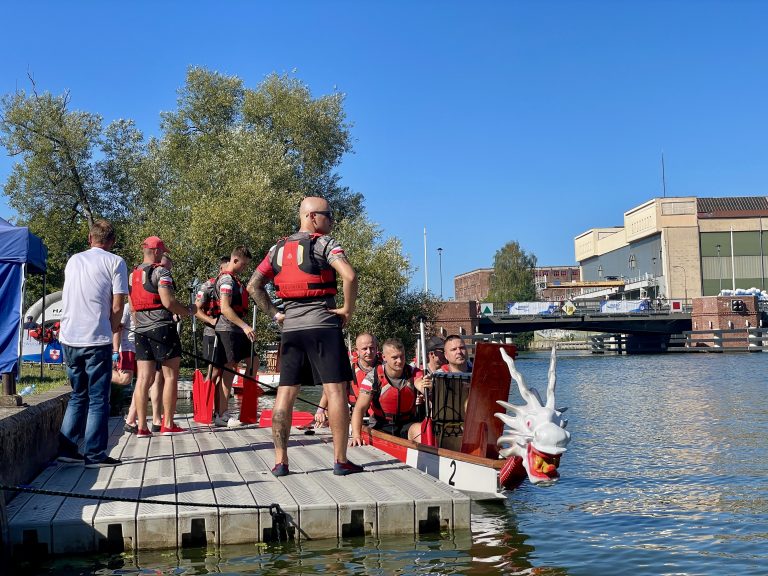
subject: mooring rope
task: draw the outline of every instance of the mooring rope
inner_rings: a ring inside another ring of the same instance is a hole
[[[147,498],[135,498],[77,493],[36,488],[28,485],[12,486],[0,484],[0,491],[8,491],[41,495],[91,500],[123,502],[129,503],[182,506],[228,509],[268,510],[272,518],[273,526],[273,538],[279,542],[287,539],[288,516],[278,503],[273,503],[266,505],[250,504],[223,504],[196,502],[184,502],[164,500],[158,500]]]

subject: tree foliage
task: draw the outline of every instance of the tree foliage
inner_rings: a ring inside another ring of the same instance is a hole
[[[3,189],[22,224],[27,225],[48,244],[52,286],[63,284],[63,267],[70,254],[85,248],[88,225],[101,216],[117,224],[119,235],[117,249],[131,267],[139,262],[141,240],[148,235],[160,235],[172,251],[180,301],[193,284],[216,273],[219,257],[239,245],[249,246],[256,264],[274,242],[298,229],[298,205],[304,196],[315,195],[328,199],[336,217],[336,232],[361,278],[360,298],[350,331],[368,330],[382,337],[398,336],[410,345],[420,314],[434,319],[437,307],[431,297],[407,292],[412,269],[398,240],[385,238],[365,215],[362,195],[341,185],[337,169],[344,155],[353,149],[341,92],[314,98],[307,86],[292,76],[271,74],[255,88],[246,87],[240,78],[192,66],[178,94],[176,109],[162,114],[159,135],[147,142],[131,121],[120,120],[104,128],[100,115],[70,110],[70,97],[20,92],[3,97],[0,142],[20,159]],[[276,338],[266,319],[257,321],[261,341]]]
[[[535,301],[535,269],[537,260],[535,255],[524,250],[517,241],[511,241],[506,244],[495,253],[494,260],[494,271],[491,279],[488,299],[493,302],[504,303],[512,301]]]
[[[496,252],[494,258],[494,270],[490,284],[490,290],[488,298],[491,302],[504,304],[515,301],[534,301],[536,297],[535,284],[535,269],[537,260],[535,255],[524,250],[517,241],[510,241]],[[533,332],[517,334],[514,339],[518,347],[525,347],[533,339]]]

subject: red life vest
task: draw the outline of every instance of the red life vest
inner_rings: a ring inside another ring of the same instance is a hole
[[[371,405],[373,416],[379,419],[385,419],[387,423],[392,424],[406,423],[412,421],[415,415],[415,404],[417,391],[413,383],[414,370],[408,365],[405,366],[402,377],[409,380],[406,385],[399,389],[392,385],[386,375],[383,364],[375,367],[374,378],[374,384],[380,383],[379,393],[373,397]]]
[[[365,378],[369,373],[359,368],[357,357],[353,353],[353,357],[355,360],[353,364],[353,368],[356,378],[349,383],[348,396],[348,401],[353,409],[359,396],[359,388]],[[374,368],[381,364],[378,355],[374,363]]]
[[[207,280],[202,289],[201,306],[202,311],[209,317],[216,318],[221,315],[220,302],[215,293],[215,284],[217,280],[217,277],[212,277]]]
[[[211,299],[212,305],[211,304],[212,314],[209,316],[216,317],[221,316],[221,311],[220,306],[221,298],[216,289],[216,285],[220,277],[226,274],[230,275],[233,280],[232,294],[230,300],[230,305],[234,312],[242,319],[248,310],[249,304],[249,293],[245,287],[235,274],[228,272],[221,272],[214,282]]]
[[[129,297],[132,308],[136,311],[158,310],[164,308],[159,293],[158,288],[152,284],[151,278],[155,268],[159,267],[159,264],[145,264],[140,265],[133,271],[129,280]]]
[[[313,234],[308,237],[295,240],[282,239],[276,245],[271,262],[272,267],[275,272],[274,283],[276,294],[279,298],[292,299],[312,298],[335,295],[337,291],[336,272],[331,266],[322,269],[314,254],[314,244],[321,234]]]
[[[445,372],[451,372],[450,365],[447,363],[440,366],[439,370]],[[472,364],[468,359],[467,362],[467,368],[466,372],[472,372],[473,365]]]

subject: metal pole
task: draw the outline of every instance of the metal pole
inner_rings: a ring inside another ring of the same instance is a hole
[[[443,295],[442,262],[442,253],[443,249],[439,246],[437,249],[439,257],[439,264],[440,286],[440,296],[441,300],[443,299]]]
[[[43,300],[41,326],[40,370],[40,378],[42,381],[43,375],[43,370],[45,339],[45,325],[46,315],[45,315],[47,303],[46,301],[47,281],[47,272],[43,272]]]
[[[721,253],[721,245],[717,243],[716,247],[718,259],[718,268],[719,284],[719,288],[720,294],[722,291],[722,276]]]
[[[735,293],[736,288],[735,285],[735,262],[734,247],[733,232],[733,228],[731,225],[730,232],[731,254],[732,280],[732,289]]]
[[[428,273],[427,250],[427,230],[425,225],[424,230],[424,293],[428,292]]]

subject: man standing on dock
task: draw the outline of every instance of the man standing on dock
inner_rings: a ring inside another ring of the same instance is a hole
[[[120,465],[121,461],[107,456],[109,407],[112,359],[112,335],[118,331],[122,317],[124,298],[128,292],[127,269],[123,258],[109,252],[115,243],[115,234],[112,225],[104,220],[98,220],[90,228],[88,239],[91,249],[71,256],[66,265],[62,302],[62,312],[60,336],[72,391],[61,426],[58,461],[77,463],[82,462],[89,468]],[[77,445],[84,438],[84,455],[78,454]]]
[[[299,206],[300,230],[272,247],[257,268],[247,286],[258,306],[282,326],[280,383],[273,411],[272,425],[276,462],[272,472],[277,477],[289,474],[287,448],[294,403],[302,383],[323,385],[323,391],[328,400],[328,411],[334,446],[334,475],[344,475],[363,471],[362,467],[347,460],[349,413],[347,405],[347,384],[353,377],[342,334],[342,327],[347,324],[355,308],[358,285],[357,277],[341,246],[328,236],[333,224],[333,215],[326,200],[318,197],[306,197]],[[285,314],[278,311],[264,288],[271,280],[274,284],[277,296],[284,300]],[[343,307],[336,307],[337,272],[343,280]]]
[[[170,435],[187,431],[174,423],[173,418],[176,408],[178,375],[181,357],[181,345],[174,319],[174,314],[185,317],[194,315],[196,308],[194,304],[187,308],[175,299],[175,285],[169,269],[161,265],[162,258],[168,249],[158,236],[150,236],[142,244],[143,262],[132,273],[130,283],[130,302],[135,313],[136,327],[136,342],[137,376],[135,396],[138,429],[136,433],[138,438],[149,438],[153,434],[147,427],[146,415],[149,390],[155,379],[158,362],[164,377],[162,404],[164,415],[160,431],[161,435]]]

